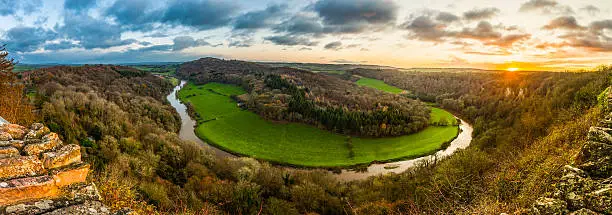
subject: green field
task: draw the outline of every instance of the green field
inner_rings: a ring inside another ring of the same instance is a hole
[[[191,84],[186,85],[179,93],[181,101],[191,103],[203,119],[199,119],[199,124],[196,129],[196,134],[201,138],[221,148],[232,152],[278,163],[312,167],[330,167],[349,166],[369,163],[373,161],[386,161],[418,157],[435,152],[440,149],[443,143],[450,141],[458,134],[457,126],[439,127],[431,126],[418,133],[399,137],[371,139],[365,138],[348,137],[336,134],[308,125],[297,123],[287,123],[281,124],[268,121],[254,113],[240,109],[230,96],[246,93],[237,86],[213,83],[198,86]],[[352,143],[352,154],[346,142],[349,138]]]
[[[358,85],[365,86],[373,88],[387,92],[398,94],[402,92],[403,90],[393,86],[389,85],[384,82],[380,80],[362,77],[356,82]],[[437,104],[433,103],[426,103],[431,106],[430,123],[439,122],[442,117],[449,121],[454,121],[455,117],[450,113],[442,109],[434,107]]]
[[[403,92],[403,90],[399,88],[392,86],[391,86],[380,80],[362,77],[355,83],[362,86],[364,86],[371,87],[380,90],[396,94],[399,94]]]

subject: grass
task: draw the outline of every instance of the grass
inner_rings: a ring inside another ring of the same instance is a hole
[[[430,123],[437,122],[441,121],[440,120],[440,119],[444,118],[449,122],[454,122],[455,118],[452,114],[447,111],[444,110],[439,108],[431,107],[430,119]]]
[[[308,125],[297,123],[275,123],[264,119],[255,113],[238,108],[236,102],[231,99],[229,95],[236,95],[245,93],[245,91],[237,86],[215,83],[197,86],[190,83],[179,92],[180,99],[184,102],[190,102],[203,119],[200,119],[196,131],[196,135],[214,145],[231,152],[277,163],[311,167],[343,167],[369,163],[376,161],[387,161],[418,157],[432,153],[440,149],[443,144],[450,141],[458,135],[458,128],[454,126],[444,127],[437,127],[431,126],[418,133],[399,137],[383,138],[362,138],[352,137],[352,149],[354,156],[350,157],[350,149],[346,145],[348,137],[330,132]]]
[[[403,90],[399,88],[389,85],[384,82],[380,80],[362,77],[356,82],[358,85],[370,87],[387,92],[392,93],[398,94],[403,92]],[[450,113],[440,108],[436,108],[437,104],[433,103],[425,103],[431,107],[430,123],[439,122],[443,117],[450,122],[456,118]]]
[[[371,87],[379,90],[388,92],[396,94],[399,94],[403,92],[403,90],[399,88],[392,86],[391,86],[380,80],[362,77],[355,83],[362,86],[364,86]]]

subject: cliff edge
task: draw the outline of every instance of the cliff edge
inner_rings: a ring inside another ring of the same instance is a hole
[[[111,214],[110,210],[100,202],[101,198],[95,185],[87,182],[87,177],[90,170],[90,165],[82,162],[80,146],[72,144],[64,144],[56,133],[50,132],[49,128],[39,123],[35,123],[29,128],[5,122],[0,124],[0,214]]]
[[[602,98],[606,100],[601,102],[604,110],[608,112],[607,116],[596,126],[591,127],[588,132],[588,140],[574,160],[573,164],[564,166],[563,175],[553,186],[553,192],[546,196],[538,199],[530,210],[529,214],[545,215],[552,214],[565,214],[580,215],[603,214],[612,214],[612,111],[612,93],[606,90],[607,96]]]

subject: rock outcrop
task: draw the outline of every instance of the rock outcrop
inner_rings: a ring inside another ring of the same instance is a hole
[[[56,133],[50,132],[48,128],[39,123],[35,123],[29,128],[13,124],[0,124],[0,214],[111,214],[108,208],[100,202],[101,198],[95,185],[87,182],[87,177],[90,170],[90,165],[82,162],[81,157],[80,146],[71,144],[65,145]]]
[[[588,132],[588,140],[581,150],[572,165],[565,165],[563,172],[563,176],[553,186],[553,193],[546,197],[539,198],[530,210],[528,214],[539,214],[543,215],[552,214],[573,214],[577,215],[604,214],[612,214],[612,113],[609,113],[601,122],[599,126],[591,127]],[[612,99],[609,95],[607,105],[612,104]]]

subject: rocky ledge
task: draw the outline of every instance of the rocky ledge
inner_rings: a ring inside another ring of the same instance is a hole
[[[35,123],[29,128],[14,124],[0,124],[0,214],[111,214],[108,208],[100,202],[101,198],[95,185],[87,182],[87,177],[90,170],[89,164],[82,163],[80,146],[72,144],[64,144],[56,133],[50,132],[49,128],[39,123]]]
[[[612,214],[612,112],[601,122],[599,127],[590,127],[588,135],[588,141],[582,148],[574,163],[564,167],[564,175],[553,186],[553,191],[549,196],[540,198],[535,203],[528,213],[541,215],[556,214],[589,215],[594,214]]]

